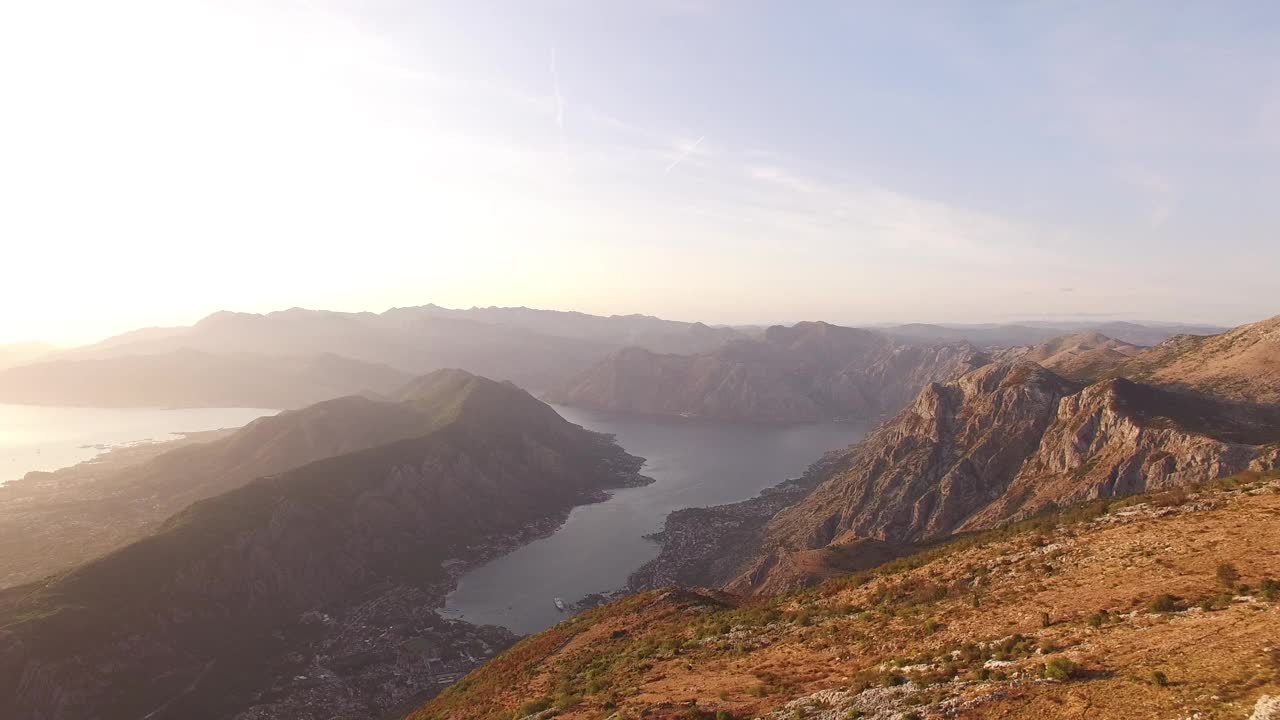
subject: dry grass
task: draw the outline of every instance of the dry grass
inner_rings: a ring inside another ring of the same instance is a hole
[[[416,719],[512,718],[514,709],[532,700],[572,699],[556,716],[597,720],[619,711],[624,718],[696,717],[698,713],[724,711],[740,717],[848,718],[857,707],[891,717],[904,713],[968,718],[1063,717],[1244,717],[1259,693],[1280,691],[1280,605],[1262,589],[1266,578],[1280,578],[1280,483],[1262,477],[1249,489],[1222,487],[1190,493],[1182,504],[1145,502],[1074,516],[1078,521],[971,539],[797,594],[732,607],[687,593],[646,593],[586,614],[528,641],[474,674],[415,715]],[[1226,593],[1218,568],[1227,562],[1237,571],[1236,587]]]

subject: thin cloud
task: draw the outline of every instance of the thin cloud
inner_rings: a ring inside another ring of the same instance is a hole
[[[690,145],[683,149],[679,156],[664,169],[664,174],[668,174],[694,152],[703,141],[706,135],[702,135]]]
[[[555,114],[555,122],[557,126],[561,148],[562,152],[565,148],[564,102],[560,87],[560,79],[558,71],[556,47],[551,49],[550,68],[550,72],[552,77],[554,98]]]

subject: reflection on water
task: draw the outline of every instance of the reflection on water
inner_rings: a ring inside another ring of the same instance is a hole
[[[657,481],[647,487],[618,490],[609,501],[575,508],[564,526],[551,536],[534,542],[466,573],[448,599],[444,614],[473,622],[502,625],[522,634],[546,628],[564,617],[553,604],[556,596],[572,602],[590,593],[622,588],[629,574],[658,554],[658,545],[642,536],[660,530],[667,513],[680,508],[721,504],[746,499],[788,477],[795,477],[825,452],[857,441],[866,432],[862,426],[846,424],[816,424],[781,426],[734,424],[692,419],[624,417],[558,406],[557,410],[567,419],[593,430],[615,434],[621,447],[648,460],[642,472]]]

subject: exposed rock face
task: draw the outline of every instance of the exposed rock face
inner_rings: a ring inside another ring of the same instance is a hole
[[[1257,323],[1241,326],[1221,334],[1206,337],[1185,335],[1172,338],[1136,356],[1119,369],[1120,375],[1152,384],[1169,386],[1250,403],[1280,403],[1280,315]]]
[[[1143,348],[1093,332],[1058,337],[1031,348],[1014,348],[997,354],[998,359],[1020,359],[1035,362],[1066,378],[1082,382],[1090,382],[1111,373],[1130,358],[1142,352]]]
[[[811,421],[875,417],[898,410],[926,383],[951,379],[986,361],[985,357],[969,344],[906,346],[881,333],[820,323],[801,323],[791,327],[771,326],[761,340],[739,340],[704,355],[660,355],[634,347],[615,353],[566,386],[548,395],[552,401],[621,413],[680,415],[771,422]]]
[[[853,448],[847,470],[826,481],[802,502],[779,513],[770,523],[766,546],[786,550],[814,549],[857,536],[898,543],[932,539],[952,532],[976,510],[1002,494],[1026,458],[1034,452],[1041,436],[1054,419],[1059,401],[1076,390],[1076,386],[1033,363],[988,365],[947,384],[931,384],[921,392],[913,404]]]
[[[1222,477],[1248,468],[1252,465],[1271,467],[1265,443],[1280,436],[1280,412],[1267,408],[1245,408],[1166,391],[1115,378],[1094,385],[1061,401],[1056,418],[1041,438],[1038,449],[1025,462],[1005,494],[968,521],[963,529],[983,528],[1028,516],[1051,505],[1062,506],[1093,498],[1128,495]]]
[[[443,424],[425,434],[315,462],[193,504],[149,536],[43,585],[20,586],[0,595],[0,716],[49,720],[80,718],[216,718],[261,702],[281,670],[315,664],[320,675],[336,672],[322,658],[305,656],[317,641],[355,634],[381,653],[401,629],[370,626],[360,619],[371,601],[416,590],[430,603],[439,603],[450,581],[444,562],[482,558],[486,545],[523,533],[531,524],[562,518],[572,505],[599,497],[604,489],[641,483],[639,462],[604,437],[571,424],[520,389],[463,374],[445,378],[443,385],[461,390],[442,405]],[[359,691],[371,718],[390,709],[381,701],[403,695],[366,687]],[[340,619],[329,629],[307,625],[301,619],[314,610]],[[430,619],[413,617],[402,621],[410,628]]]
[[[732,569],[710,562],[705,553],[729,543],[735,547],[730,557],[749,557],[728,588],[745,592],[771,592],[821,578],[833,568],[857,568],[860,556],[884,557],[962,531],[994,527],[1051,508],[1099,497],[1121,496],[1214,479],[1247,469],[1270,470],[1280,459],[1280,407],[1225,402],[1114,378],[1083,388],[1032,362],[988,364],[950,383],[928,385],[908,408],[827,465],[834,470],[803,499],[776,513],[761,527],[768,504],[762,497],[734,506],[699,510],[694,529],[678,514],[668,522],[668,547],[648,571],[650,576],[686,582],[721,581]],[[696,571],[706,566],[715,571],[701,578]],[[709,537],[720,527],[725,538]]]

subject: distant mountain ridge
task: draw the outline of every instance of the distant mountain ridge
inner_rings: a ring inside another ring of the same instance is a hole
[[[1015,347],[993,353],[993,359],[1000,361],[1025,360],[1035,362],[1065,378],[1085,382],[1098,379],[1114,373],[1128,360],[1142,353],[1146,348],[1109,337],[1098,332],[1087,332],[1056,337],[1032,347]]]
[[[703,355],[660,355],[633,347],[619,351],[561,388],[546,395],[554,402],[615,412],[662,415],[680,415],[749,421],[786,422],[871,418],[895,411],[927,382],[954,377],[986,361],[986,357],[968,343],[928,346],[905,346],[878,332],[815,322],[769,327],[760,339],[736,340]]]
[[[35,362],[57,350],[55,346],[39,342],[23,342],[0,345],[0,369]]]
[[[52,405],[121,406],[229,406],[295,408],[342,395],[389,392],[415,375],[451,366],[539,390],[557,385],[611,352],[624,346],[643,346],[659,352],[702,353],[743,335],[740,331],[639,315],[599,317],[582,313],[498,307],[455,310],[429,305],[391,309],[381,313],[343,313],[296,308],[264,314],[217,312],[188,327],[146,328],[125,333],[89,346],[34,354],[21,347],[6,355],[0,347],[0,402]]]
[[[966,341],[982,348],[1028,346],[1036,345],[1060,336],[1096,333],[1133,345],[1146,346],[1155,345],[1177,335],[1212,335],[1227,331],[1228,327],[1199,324],[1165,323],[1145,324],[1125,321],[1093,322],[1074,321],[1058,322],[1049,321],[1035,322],[1028,321],[1021,323],[954,325],[916,323],[912,324],[876,326],[872,328],[906,342],[927,343]]]
[[[282,409],[302,407],[326,399],[364,392],[387,393],[404,384],[412,376],[389,367],[330,354],[303,356],[270,356],[249,353],[208,352],[185,347],[152,355],[124,355],[99,358],[55,359],[0,370],[0,402],[23,404],[114,407],[252,407]]]
[[[351,654],[368,631],[365,618],[400,612],[395,638],[379,640],[382,654],[356,662],[354,654],[326,672],[376,673],[379,679],[355,696],[339,682],[331,686],[325,710],[338,711],[334,703],[352,703],[363,715],[371,702],[401,702],[435,681],[415,670],[418,685],[383,687],[397,672],[394,651],[417,633],[438,633],[441,621],[432,612],[449,580],[444,563],[482,558],[485,544],[508,542],[534,525],[561,520],[572,505],[599,497],[604,489],[638,484],[640,460],[625,453],[608,438],[564,421],[549,407],[518,388],[457,371],[444,371],[406,388],[397,404],[350,398],[259,422],[215,448],[220,456],[250,445],[260,453],[276,445],[267,436],[302,441],[290,428],[316,428],[330,421],[323,416],[354,406],[367,415],[400,408],[370,446],[264,476],[188,506],[148,536],[52,580],[0,592],[0,716],[28,718],[218,718],[261,705],[269,718],[300,711],[316,689],[306,685],[287,690],[297,672],[309,673],[315,649]],[[301,619],[310,612],[330,619],[317,626]],[[343,436],[365,424],[359,419],[337,434]]]
[[[66,359],[166,353],[185,348],[212,353],[246,353],[287,356],[338,355],[362,362],[384,365],[414,374],[455,366],[495,379],[508,379],[535,390],[547,387],[624,345],[640,345],[661,352],[703,352],[741,334],[734,330],[636,315],[603,317],[571,312],[497,307],[456,310],[429,305],[390,309],[381,313],[364,312],[350,313],[295,308],[262,314],[223,311],[211,314],[189,327],[151,328],[128,333],[60,355]]]

